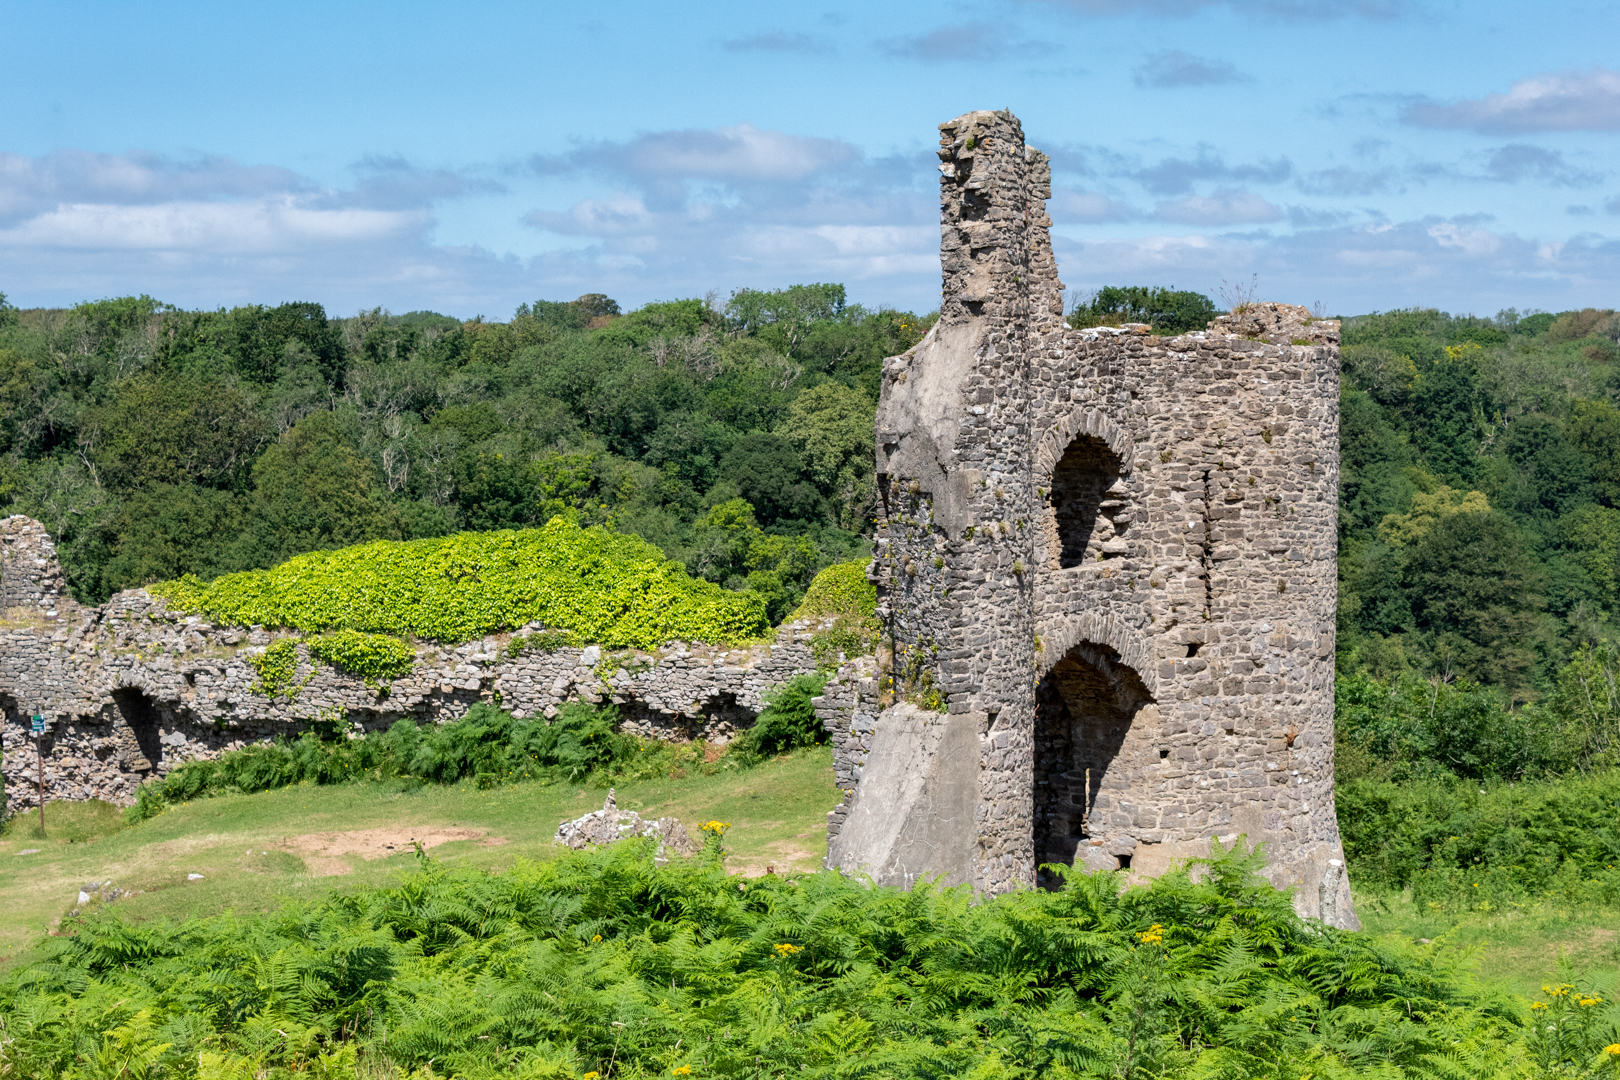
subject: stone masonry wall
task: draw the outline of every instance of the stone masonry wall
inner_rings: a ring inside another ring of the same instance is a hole
[[[27,718],[37,711],[48,719],[44,748],[47,800],[101,798],[128,805],[140,783],[187,760],[206,759],[250,743],[299,734],[313,719],[339,720],[357,735],[405,718],[436,724],[459,718],[476,701],[495,702],[517,716],[552,715],[567,701],[619,704],[623,729],[650,739],[725,741],[754,721],[768,690],[817,667],[807,643],[814,628],[801,623],[782,628],[774,642],[741,649],[672,642],[654,651],[575,648],[507,653],[513,635],[501,634],[454,646],[419,643],[416,668],[382,692],[358,677],[311,660],[301,645],[292,697],[266,697],[248,660],[279,638],[297,635],[210,625],[198,617],[178,615],[141,589],[121,593],[99,608],[83,608],[65,595],[50,539],[36,522],[16,516],[0,522],[9,567],[13,553],[27,569],[19,600],[0,613],[0,703],[7,810],[37,806],[37,765]],[[837,681],[831,698],[821,700],[821,712],[834,728],[851,726],[842,714]],[[855,679],[855,663],[834,678]]]
[[[1037,866],[1054,861],[1151,875],[1240,835],[1266,846],[1273,881],[1293,888],[1302,913],[1354,925],[1332,797],[1332,695],[1337,493],[1338,324],[1291,305],[1255,304],[1198,332],[1162,339],[1143,326],[1068,329],[1048,236],[1049,168],[1009,113],[970,113],[940,127],[942,303],[939,322],[912,351],[886,361],[876,432],[881,513],[873,571],[887,633],[878,690],[883,707],[838,742],[840,783],[853,790],[836,812],[829,863],[900,884],[934,872],[990,892],[1037,883]]]

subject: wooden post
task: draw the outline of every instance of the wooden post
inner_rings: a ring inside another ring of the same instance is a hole
[[[45,794],[43,752],[42,746],[43,730],[43,717],[36,714],[33,718],[33,725],[36,745],[39,810],[41,838],[45,838]]]

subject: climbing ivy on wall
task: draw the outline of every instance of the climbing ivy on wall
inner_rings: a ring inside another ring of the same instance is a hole
[[[673,639],[731,644],[759,637],[769,630],[763,603],[756,595],[731,591],[695,578],[643,539],[554,519],[542,528],[474,533],[406,542],[383,541],[298,556],[272,569],[225,575],[207,584],[192,576],[150,587],[176,611],[198,613],[217,623],[291,628],[311,632],[349,630],[457,642],[538,621],[608,646],[648,648]]]
[[[283,639],[273,643],[262,654],[248,658],[248,663],[259,676],[251,688],[252,692],[263,694],[268,697],[284,696],[291,700],[298,690],[292,684],[298,660],[297,651],[297,642],[291,639]]]
[[[416,652],[408,643],[391,636],[344,629],[323,636],[308,638],[305,643],[311,657],[365,678],[369,682],[399,678],[409,673],[415,662]]]
[[[812,635],[811,646],[819,665],[825,668],[836,666],[840,652],[848,657],[869,652],[876,646],[882,628],[876,616],[876,586],[866,578],[871,559],[860,559],[827,567],[813,579],[799,608],[789,617],[789,621],[808,620],[833,620],[831,625],[822,627]]]

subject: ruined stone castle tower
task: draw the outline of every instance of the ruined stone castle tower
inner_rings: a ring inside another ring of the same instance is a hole
[[[1161,339],[1144,327],[1068,329],[1048,231],[1049,165],[1008,112],[972,112],[940,127],[942,297],[939,322],[913,350],[885,362],[877,428],[880,516],[874,573],[886,635],[878,714],[857,715],[836,742],[847,801],[833,816],[829,863],[899,885],[935,873],[989,892],[1037,884],[1037,866],[1051,862],[1156,875],[1177,859],[1208,853],[1211,838],[1264,843],[1275,884],[1295,887],[1298,910],[1337,925],[1355,925],[1332,797],[1332,733],[1337,481],[1338,324],[1289,305],[1253,304],[1199,332]]]

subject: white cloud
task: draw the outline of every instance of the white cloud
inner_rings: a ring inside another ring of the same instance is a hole
[[[860,153],[853,145],[839,140],[793,135],[745,124],[724,128],[647,133],[624,143],[594,143],[560,156],[534,156],[529,166],[541,176],[595,171],[628,176],[651,187],[662,188],[696,179],[730,182],[777,182],[798,180],[859,159]]]
[[[1099,192],[1054,185],[1052,199],[1049,203],[1049,212],[1056,224],[1121,222],[1132,220],[1139,216],[1132,207]]]
[[[0,232],[0,245],[97,251],[112,249],[191,252],[232,255],[306,252],[313,248],[374,242],[420,232],[430,221],[425,211],[389,211],[358,209],[316,209],[302,206],[292,197],[235,202],[172,202],[153,205],[63,204]]]
[[[1405,123],[1426,127],[1468,129],[1487,134],[1517,134],[1552,131],[1620,131],[1620,73],[1599,67],[1587,72],[1537,75],[1514,84],[1506,94],[1491,94],[1480,99],[1447,105],[1425,102],[1408,106],[1401,115]]]
[[[1259,195],[1235,190],[1224,190],[1207,197],[1190,195],[1178,200],[1159,202],[1153,216],[1158,220],[1192,225],[1221,226],[1264,223],[1279,220],[1283,215],[1277,207]]]
[[[590,175],[611,183],[617,191],[610,196],[581,200],[563,209],[538,209],[525,216],[526,223],[547,233],[592,243],[545,259],[553,267],[565,262],[582,277],[611,269],[608,279],[642,291],[661,281],[661,290],[701,294],[709,288],[779,285],[801,280],[844,280],[888,289],[905,276],[937,273],[937,226],[930,223],[932,173],[923,159],[869,159],[848,143],[741,126],[710,130],[648,133],[622,143],[597,143],[558,157],[534,159],[530,164],[540,175]],[[912,278],[905,291],[916,298],[918,278]]]
[[[1059,237],[1055,246],[1065,282],[1081,290],[1106,284],[1163,282],[1216,295],[1219,283],[1258,274],[1263,299],[1311,304],[1320,299],[1330,310],[1344,314],[1430,304],[1455,312],[1490,312],[1509,306],[1560,309],[1585,305],[1613,305],[1613,282],[1620,277],[1620,242],[1589,234],[1562,241],[1539,240],[1491,230],[1475,219],[1430,220],[1304,229],[1282,234],[1163,235],[1083,243]]]

